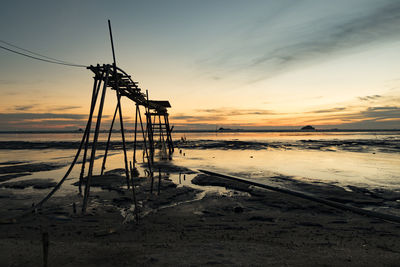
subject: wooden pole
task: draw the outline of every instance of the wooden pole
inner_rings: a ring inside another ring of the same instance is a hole
[[[166,126],[167,142],[168,143],[169,155],[170,159],[172,159],[171,157],[173,152],[174,152],[173,142],[172,140],[171,131],[169,123],[168,114],[165,114],[164,117],[165,122]]]
[[[147,108],[146,112],[147,130],[149,142],[150,157],[152,162],[154,162],[154,143],[152,127],[151,115],[150,114],[149,101],[148,90],[146,90]]]
[[[136,156],[137,140],[137,125],[138,113],[137,108],[138,110],[138,105],[136,102],[135,122],[134,139],[133,156],[133,167],[135,167],[136,160]]]
[[[103,161],[101,169],[101,175],[103,175],[105,168],[106,161],[108,153],[109,146],[112,132],[118,108],[119,103],[117,103],[113,117],[111,125],[109,131],[107,142],[105,150],[105,155],[104,153]]]
[[[165,119],[163,124],[161,121],[161,115],[158,115],[159,119],[160,135],[160,141],[161,145],[162,153],[163,158],[166,159],[166,141],[164,137],[164,132],[162,128],[162,125],[164,125],[166,129],[167,126],[165,121]],[[169,149],[168,139],[168,136],[166,136],[167,140],[167,143]],[[169,154],[169,156],[168,159],[170,156]],[[164,153],[165,151],[165,155]]]
[[[153,189],[154,181],[154,177],[153,172],[150,173],[151,177],[151,181],[150,194],[153,194]]]
[[[131,179],[132,193],[133,200],[135,207],[135,212],[136,222],[139,223],[139,214],[138,216],[139,211],[138,208],[136,195],[134,183],[134,176],[133,171],[134,171],[132,166],[132,162],[130,162]]]
[[[159,168],[159,173],[158,188],[158,195],[160,195],[161,180],[161,168]]]
[[[101,79],[104,75],[105,74],[101,73],[100,78],[98,74],[96,74],[93,86],[92,99],[91,104],[88,121],[87,126],[85,130],[85,135],[87,135],[83,138],[86,138],[85,143],[84,152],[82,162],[81,170],[79,180],[79,192],[81,195],[82,191],[82,184],[84,173],[84,172],[86,161],[88,146],[90,136],[91,126],[94,111],[96,102],[97,102],[98,93],[101,85]]]
[[[121,97],[119,91],[116,91],[117,95],[118,105],[119,114],[121,130],[121,133],[123,145],[124,158],[125,166],[126,179],[127,183],[127,187],[128,189],[130,188],[129,179],[129,171],[127,155],[126,148],[125,137],[125,133],[124,129],[122,111],[120,99]]]
[[[112,33],[111,24],[110,20],[108,20],[109,31],[111,44],[112,49],[112,53],[113,57],[114,67],[116,66],[116,62],[115,53],[113,39]]]
[[[137,108],[141,127],[141,128],[143,136],[145,151],[147,158],[148,166],[150,174],[151,172],[152,174],[152,167],[151,169],[152,162],[148,152],[147,143],[147,142],[143,125],[140,110],[140,108]]]
[[[96,151],[96,149],[99,133],[104,102],[105,98],[107,85],[110,72],[110,67],[108,64],[106,67],[106,74],[104,83],[102,93],[99,109],[97,119],[92,148],[91,153],[90,163],[88,172],[88,176],[86,180],[85,191],[82,209],[83,214],[84,213],[86,212],[87,204],[90,192],[90,184],[92,176],[93,169]]]
[[[129,183],[129,170],[127,156],[126,149],[125,136],[123,122],[122,110],[120,101],[121,95],[120,97],[119,86],[119,79],[117,73],[116,61],[115,52],[112,33],[111,24],[110,20],[108,20],[109,31],[112,50],[113,60],[113,66],[114,70],[113,74],[114,80],[114,88],[116,91],[117,98],[120,122],[121,129],[121,133],[123,145],[124,157],[125,167],[125,171],[127,184],[128,190],[130,186]]]
[[[43,255],[43,266],[46,267],[48,266],[48,261],[49,243],[49,236],[47,232],[43,232],[45,233],[42,233],[42,237]]]

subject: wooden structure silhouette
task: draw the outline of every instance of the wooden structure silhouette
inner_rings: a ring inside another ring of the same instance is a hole
[[[126,142],[121,103],[121,97],[126,97],[131,100],[135,106],[135,120],[133,150],[133,164],[136,164],[136,155],[138,134],[142,134],[144,148],[144,152],[146,156],[149,174],[153,176],[152,166],[154,159],[156,145],[167,150],[169,159],[174,150],[168,116],[167,108],[171,107],[169,101],[157,101],[148,99],[148,91],[144,94],[133,79],[121,69],[113,65],[104,65],[90,66],[87,68],[94,73],[94,80],[92,98],[87,128],[84,135],[86,136],[80,178],[80,191],[84,176],[86,163],[88,155],[92,123],[95,107],[99,97],[100,98],[96,123],[91,144],[91,151],[87,177],[85,180],[84,200],[82,208],[83,213],[85,211],[90,191],[90,186],[93,173],[93,169],[97,146],[106,93],[108,88],[112,89],[115,93],[117,99],[117,103],[109,131],[100,174],[104,173],[111,137],[117,113],[118,113],[120,121],[126,180],[128,189],[130,188],[130,172],[128,163]],[[142,117],[141,107],[145,109],[146,124],[144,125]],[[159,142],[154,141],[159,136]]]
[[[101,176],[104,172],[113,128],[117,113],[118,113],[120,122],[126,179],[128,190],[130,187],[131,176],[132,170],[129,169],[125,134],[121,103],[121,98],[125,97],[132,101],[135,106],[135,120],[133,150],[133,165],[135,168],[138,133],[142,135],[149,176],[153,179],[153,173],[152,166],[154,159],[156,144],[160,147],[160,151],[168,149],[168,158],[170,158],[174,150],[168,116],[167,108],[172,107],[168,101],[163,101],[149,100],[148,91],[144,94],[138,86],[138,82],[134,81],[131,76],[121,69],[117,67],[116,62],[110,21],[108,21],[114,62],[113,64],[90,66],[86,68],[90,70],[94,73],[94,80],[90,112],[83,140],[85,140],[84,151],[79,182],[79,189],[82,193],[82,185],[89,148],[93,116],[98,97],[100,97],[95,129],[93,134],[87,178],[85,180],[84,196],[82,208],[82,212],[85,212],[90,192],[91,179],[93,175],[94,161],[96,157],[96,152],[107,88],[111,88],[114,91],[117,99],[117,103],[109,131],[108,137],[101,169]],[[145,109],[146,122],[145,127],[142,118],[141,107]],[[155,133],[159,138],[159,142],[155,143]],[[133,195],[135,195],[134,188],[132,185]]]
[[[80,156],[81,151],[83,150],[83,155],[80,175],[79,180],[79,192],[82,193],[82,185],[84,185],[84,195],[82,207],[82,213],[85,213],[90,193],[91,180],[93,176],[98,142],[103,114],[104,104],[108,89],[115,91],[117,103],[109,131],[101,168],[101,176],[104,172],[112,133],[117,113],[119,116],[127,187],[132,189],[133,196],[133,200],[136,206],[135,189],[133,185],[133,175],[136,162],[136,153],[138,146],[138,134],[143,138],[143,150],[147,164],[147,173],[151,177],[153,186],[153,166],[156,147],[160,147],[160,151],[168,151],[167,156],[170,159],[174,150],[171,133],[172,129],[169,124],[168,114],[167,109],[171,107],[169,101],[163,101],[149,100],[148,91],[143,93],[131,76],[121,69],[117,67],[116,62],[110,21],[108,21],[114,64],[106,64],[86,67],[94,73],[94,79],[91,102],[88,120],[79,147],[71,164],[63,177],[51,191],[38,203],[31,208],[32,210],[41,207],[46,201],[50,199],[66,180],[77,162]],[[133,151],[133,164],[128,165],[127,147],[121,102],[122,97],[128,98],[135,107],[135,117]],[[89,165],[87,171],[86,179],[84,179],[86,171],[85,170],[87,161]],[[97,116],[94,115],[97,103],[98,101]],[[142,110],[143,108],[146,121],[142,118]],[[95,127],[92,132],[92,127],[95,122]],[[159,142],[155,141],[159,138]]]

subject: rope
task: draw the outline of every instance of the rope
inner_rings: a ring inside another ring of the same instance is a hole
[[[88,66],[77,64],[75,64],[65,63],[57,61],[45,59],[34,56],[29,55],[21,52],[16,51],[0,45],[0,49],[1,48],[8,51],[24,56],[34,59],[50,63],[56,64],[69,66],[76,67],[84,67],[86,68]]]
[[[1,40],[0,41],[0,42],[12,47],[16,48],[23,51],[30,53],[37,56],[45,58],[50,60],[55,61],[62,63],[76,65],[73,63],[62,60],[57,59],[40,54],[26,49],[20,47],[5,41]]]

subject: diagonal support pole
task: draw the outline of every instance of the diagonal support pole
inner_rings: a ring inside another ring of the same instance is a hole
[[[110,72],[110,67],[106,65],[106,74],[104,84],[103,86],[101,99],[98,113],[96,125],[92,147],[91,154],[90,162],[87,179],[86,180],[84,196],[83,204],[82,209],[82,213],[86,213],[87,204],[90,192],[90,186],[93,170],[95,156],[100,127],[103,109],[106,92],[107,85]]]
[[[150,174],[151,172],[152,174],[152,169],[151,167],[152,163],[151,159],[149,155],[147,143],[145,132],[142,121],[140,110],[139,106],[137,106],[137,109],[140,123],[143,136],[145,150],[147,158],[148,166]]]
[[[117,96],[119,116],[121,129],[121,133],[123,145],[124,158],[125,166],[126,177],[127,185],[128,190],[130,187],[130,183],[129,179],[130,179],[129,169],[127,155],[126,149],[125,134],[123,120],[121,104],[120,99],[121,97],[119,91],[116,91]]]
[[[87,157],[88,146],[90,137],[92,118],[93,120],[93,115],[98,96],[99,90],[100,92],[101,82],[103,78],[104,74],[104,73],[99,74],[96,74],[94,83],[93,88],[92,98],[90,110],[89,115],[86,132],[87,131],[85,138],[86,138],[85,143],[81,169],[79,180],[79,194],[83,193],[82,192],[82,183],[85,170],[85,166]]]
[[[101,175],[103,175],[105,168],[105,166],[107,158],[109,147],[110,142],[112,133],[113,127],[115,120],[118,108],[118,104],[117,103],[115,110],[112,121],[110,127],[107,141],[106,145],[105,152],[103,159],[101,170]]]
[[[134,139],[133,156],[133,167],[135,167],[136,161],[136,156],[137,140],[137,126],[138,122],[137,124],[138,116],[138,105],[136,102],[135,118],[135,122],[134,135]]]

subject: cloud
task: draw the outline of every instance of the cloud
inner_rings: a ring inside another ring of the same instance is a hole
[[[19,111],[23,111],[30,110],[36,106],[34,105],[23,105],[19,106],[15,106],[14,109]]]
[[[87,114],[74,114],[66,113],[62,114],[54,113],[0,113],[0,130],[10,130],[21,129],[25,130],[34,129],[44,129],[57,128],[74,127],[79,128],[83,127],[86,123],[88,116]],[[103,115],[104,120],[102,124],[103,128],[108,126],[107,119],[111,116],[107,115]]]
[[[380,95],[369,95],[371,96],[359,97],[358,98],[359,100],[364,101],[368,101],[377,99],[383,97]]]
[[[245,109],[225,108],[219,108],[217,109],[201,109],[197,111],[201,112],[208,113],[224,116],[233,116],[252,115],[275,115],[279,114],[270,110],[258,109]]]
[[[348,123],[352,123],[364,121],[368,121],[372,127],[374,121],[377,122],[388,120],[386,121],[396,121],[394,120],[400,121],[400,107],[394,106],[378,106],[376,107],[369,107],[363,110],[349,112],[345,113],[324,115],[323,117],[317,116],[305,117],[304,123],[323,123],[330,124],[334,122]]]
[[[370,107],[366,110],[360,113],[362,117],[378,120],[387,119],[400,119],[400,107],[394,106],[387,106],[383,107]]]
[[[223,74],[218,73],[218,77],[237,71],[244,71],[252,76],[251,82],[262,80],[285,70],[304,65],[306,63],[316,62],[346,52],[352,51],[360,47],[396,39],[400,36],[400,1],[369,2],[365,4],[360,0],[360,4],[354,7],[354,12],[349,13],[347,9],[343,10],[349,4],[342,4],[343,8],[339,12],[335,11],[326,13],[326,7],[320,10],[311,6],[309,10],[321,11],[322,16],[317,19],[311,19],[305,20],[303,16],[311,13],[301,14],[297,18],[295,11],[291,11],[294,19],[303,19],[307,22],[293,24],[288,27],[281,27],[281,32],[274,32],[267,24],[262,27],[262,31],[258,30],[256,34],[251,35],[244,33],[250,40],[244,45],[235,47],[230,51],[211,56],[206,62],[222,70]],[[283,24],[288,21],[281,21]]]
[[[224,116],[215,116],[199,115],[195,116],[189,115],[183,115],[185,114],[181,115],[171,116],[171,121],[179,120],[183,120],[183,121],[188,123],[197,122],[215,122],[224,120],[228,119]]]
[[[270,110],[256,109],[246,109],[224,108],[217,108],[215,109],[202,109],[196,110],[196,115],[181,113],[171,116],[171,120],[173,123],[184,124],[188,124],[192,125],[200,123],[201,124],[208,124],[213,125],[217,124],[242,125],[246,125],[249,119],[242,117],[245,116],[251,117],[251,121],[256,121],[263,116],[278,115],[283,113],[276,113]],[[248,122],[253,126],[254,122]]]
[[[68,110],[81,108],[83,106],[60,106],[58,107],[50,108],[51,110],[56,111],[63,111]]]
[[[203,128],[207,125],[216,125],[239,128],[242,127],[248,128],[269,127],[290,127],[309,124],[314,125],[334,125],[338,128],[341,125],[354,126],[359,125],[365,128],[386,128],[395,128],[396,123],[400,128],[400,107],[395,105],[381,106],[371,107],[355,107],[353,106],[324,109],[300,113],[277,113],[269,110],[247,109],[234,109],[228,108],[206,109],[197,110],[197,115],[179,114],[171,117],[171,121],[181,127],[188,126],[196,128],[199,124]],[[249,115],[250,119],[239,117],[243,115]],[[266,115],[255,118],[255,114]]]
[[[344,107],[337,107],[339,108],[334,108],[328,109],[318,110],[307,112],[308,113],[332,113],[346,110],[346,108]]]
[[[76,106],[72,105],[66,106],[68,105],[54,106],[48,106],[46,107],[42,105],[36,104],[31,104],[27,105],[20,105],[14,106],[14,110],[19,111],[30,111],[32,112],[33,108],[35,113],[32,113],[33,114],[50,114],[50,113],[47,113],[45,111],[56,111],[54,112],[61,111],[66,111],[81,108],[81,106]],[[38,112],[43,112],[44,110],[45,113],[40,113]],[[54,114],[55,113],[51,113],[52,114]]]
[[[47,113],[0,113],[0,121],[25,120],[42,119],[40,120],[49,119],[70,119],[81,120],[87,118],[87,115],[79,114],[67,114]]]

